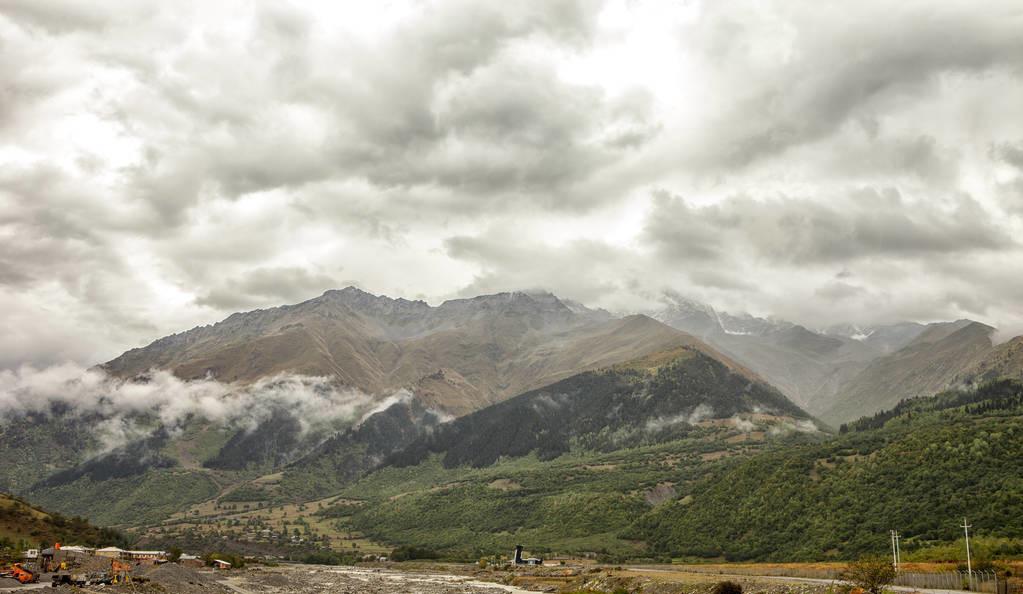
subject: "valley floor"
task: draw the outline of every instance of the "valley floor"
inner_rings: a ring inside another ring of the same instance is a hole
[[[221,582],[238,594],[310,594],[318,592],[337,592],[367,594],[397,594],[411,592],[426,594],[529,594],[535,592],[607,592],[624,591],[657,594],[706,594],[722,578],[682,572],[659,573],[640,569],[591,566],[577,566],[478,570],[473,566],[443,566],[425,567],[415,570],[373,568],[290,566],[254,569],[232,575]],[[746,590],[766,594],[825,594],[829,585],[793,579],[737,577]]]
[[[53,591],[80,592],[121,592],[139,594],[175,593],[180,594],[308,594],[324,592],[355,594],[527,594],[534,592],[575,593],[641,592],[645,594],[710,594],[715,584],[725,579],[741,583],[744,591],[762,594],[825,594],[836,591],[834,580],[770,575],[747,575],[742,571],[753,568],[735,565],[736,573],[729,572],[730,565],[717,566],[720,573],[706,572],[689,567],[602,566],[593,564],[569,564],[564,566],[479,568],[475,565],[455,564],[423,564],[407,563],[399,566],[357,567],[295,565],[273,567],[258,567],[222,573],[190,569],[170,564],[140,574],[146,581],[132,585],[63,587]],[[0,592],[18,592],[48,587],[48,578],[29,586],[0,583]],[[962,594],[951,590],[918,590],[893,586],[892,591],[900,593],[919,592],[926,594]],[[765,566],[765,574],[773,569]]]

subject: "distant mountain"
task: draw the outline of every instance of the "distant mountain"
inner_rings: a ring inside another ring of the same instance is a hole
[[[972,370],[983,364],[993,347],[991,339],[994,328],[977,322],[962,320],[951,323],[930,325],[910,343],[897,351],[877,358],[842,385],[831,406],[821,412],[822,419],[835,424],[851,420],[893,406],[903,399],[932,394],[970,381],[978,372]]]
[[[136,376],[153,368],[168,369],[185,380],[211,376],[221,381],[247,383],[279,373],[334,377],[339,383],[373,394],[384,394],[400,388],[420,389],[431,405],[448,414],[460,415],[584,370],[611,364],[686,343],[712,350],[691,337],[640,315],[615,320],[610,314],[571,302],[565,303],[549,293],[512,292],[446,301],[435,308],[424,302],[377,296],[349,286],[299,304],[233,314],[224,321],[160,339],[145,347],[131,350],[102,366],[109,373],[124,377]]]
[[[804,420],[813,428],[809,415],[772,387],[693,347],[683,347],[605,369],[582,373],[540,389],[529,392],[440,426],[391,458],[391,463],[402,465],[418,464],[431,453],[443,454],[444,466],[488,466],[502,457],[523,456],[534,452],[541,460],[554,458],[576,447],[593,450],[606,451],[677,439],[689,433],[698,423],[747,415]]]
[[[669,325],[694,335],[761,375],[807,411],[827,421],[838,423],[891,406],[902,398],[920,393],[932,393],[950,385],[951,376],[960,377],[971,365],[979,364],[979,353],[990,343],[984,339],[958,350],[939,339],[960,329],[970,321],[927,324],[910,322],[864,327],[848,324],[836,324],[818,331],[782,320],[759,318],[746,314],[732,315],[675,295],[654,317]],[[1011,374],[1016,359],[1007,352],[1001,364],[991,363],[992,369],[973,371],[972,375]],[[910,364],[906,353],[896,354],[912,346],[914,364]],[[960,335],[952,341],[978,338],[980,334]],[[913,378],[896,379],[900,370],[906,370]],[[921,360],[929,358],[945,363],[931,366]]]
[[[653,317],[673,327],[695,335],[755,371],[810,413],[815,414],[827,409],[843,383],[867,365],[870,360],[913,340],[913,325],[899,325],[899,332],[887,327],[864,330],[849,326],[838,326],[819,332],[783,320],[759,318],[746,314],[732,315],[676,295]]]
[[[892,352],[908,344],[927,329],[926,325],[913,322],[903,322],[889,325],[863,327],[847,324],[829,327],[820,332],[826,335],[855,340],[870,346],[874,350],[882,354]]]

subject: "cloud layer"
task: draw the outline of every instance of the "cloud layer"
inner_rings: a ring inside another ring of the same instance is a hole
[[[69,363],[40,369],[26,366],[16,370],[0,371],[0,417],[6,420],[29,414],[70,414],[97,423],[97,438],[102,449],[108,450],[152,433],[158,426],[173,434],[184,429],[193,419],[202,419],[217,426],[237,430],[253,430],[280,411],[287,411],[297,420],[302,433],[336,430],[338,426],[356,423],[412,396],[404,389],[384,398],[374,397],[353,389],[339,387],[329,379],[285,374],[260,380],[250,385],[240,386],[209,380],[183,381],[164,371],[153,371],[143,382],[112,377],[97,369],[84,369]]]
[[[839,13],[823,3],[539,0],[509,3],[450,1],[363,3],[177,2],[125,1],[87,7],[69,0],[6,0],[0,11],[0,369],[71,361],[89,365],[171,332],[220,319],[232,311],[292,302],[353,282],[378,293],[431,300],[497,290],[541,288],[597,306],[626,311],[655,307],[668,289],[726,308],[780,316],[809,325],[969,317],[1007,328],[1023,328],[1023,116],[1023,19],[1015,2],[862,2]]]

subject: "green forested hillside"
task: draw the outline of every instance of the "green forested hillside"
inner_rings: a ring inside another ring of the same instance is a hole
[[[290,500],[315,499],[334,492],[356,480],[361,475],[380,464],[386,456],[408,445],[425,433],[432,431],[440,422],[440,418],[436,412],[428,409],[417,398],[406,402],[398,402],[368,417],[358,426],[338,434],[327,440],[306,457],[285,468],[277,493],[278,498]]]
[[[691,499],[673,502],[642,517],[627,535],[648,542],[654,551],[672,555],[721,556],[734,560],[814,560],[851,557],[884,549],[889,529],[901,530],[907,550],[932,541],[950,541],[959,535],[958,523],[967,515],[977,534],[1023,539],[1023,479],[1019,464],[1023,457],[1023,418],[1018,405],[1023,386],[1015,382],[999,382],[972,394],[948,394],[909,405],[878,427],[848,433],[828,442],[778,448],[716,469],[690,491]]]
[[[0,493],[0,555],[7,549],[17,549],[38,547],[43,544],[48,545],[58,542],[94,546],[127,545],[126,536],[116,531],[98,527],[79,517],[68,517],[37,508],[24,501],[9,495]]]
[[[583,449],[543,463],[536,455],[502,459],[490,466],[450,465],[438,453],[411,467],[382,469],[343,491],[346,497],[364,502],[341,511],[362,531],[388,543],[421,545],[470,559],[474,554],[499,552],[521,540],[537,550],[604,551],[617,558],[704,558],[773,561],[846,559],[886,550],[889,529],[900,529],[906,553],[957,539],[962,516],[968,516],[978,536],[1023,539],[1023,478],[1018,469],[1023,456],[1022,384],[998,381],[971,393],[949,393],[905,404],[882,420],[864,421],[860,429],[829,437],[791,432],[760,443],[726,425],[693,427],[688,435],[668,442],[602,453]]]
[[[387,467],[369,475],[341,492],[346,499],[363,501],[363,505],[343,509],[358,530],[386,543],[422,546],[467,559],[500,552],[521,541],[529,544],[533,551],[606,552],[619,557],[647,557],[646,546],[620,537],[636,518],[665,501],[682,496],[715,465],[730,457],[746,456],[765,445],[757,435],[747,435],[730,423],[695,426],[687,437],[666,443],[623,449],[606,453],[587,451],[574,452],[543,462],[535,455],[504,459],[491,466],[476,468],[469,465],[446,468],[440,455],[434,455],[413,467]],[[814,435],[792,431],[775,439],[793,442],[820,439]]]

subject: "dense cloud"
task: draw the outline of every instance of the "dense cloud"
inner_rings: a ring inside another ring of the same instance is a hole
[[[68,0],[5,0],[0,12],[0,369],[65,362],[91,364],[168,333],[220,319],[233,311],[302,300],[330,288],[354,283],[378,293],[437,301],[448,297],[510,289],[542,288],[597,306],[625,312],[657,307],[668,290],[731,309],[781,316],[809,325],[971,317],[1000,327],[1022,328],[1023,200],[1023,27],[1016,2],[862,2],[839,13],[823,3],[594,0],[338,2],[109,2],[97,7]]]
[[[99,426],[98,437],[102,450],[109,450],[150,434],[158,427],[175,435],[196,418],[229,429],[251,431],[280,411],[286,411],[295,418],[302,433],[327,430],[360,422],[370,415],[412,396],[404,390],[385,398],[376,398],[353,389],[339,387],[329,378],[283,375],[265,378],[246,386],[227,384],[212,380],[182,381],[166,371],[155,371],[146,378],[129,380],[109,376],[97,368],[85,369],[69,364],[40,369],[24,366],[16,370],[0,371],[0,416],[6,422],[25,414],[71,414],[95,419]]]
[[[730,197],[712,205],[693,209],[684,199],[658,193],[646,232],[651,244],[662,250],[667,258],[675,260],[761,259],[771,264],[807,264],[854,263],[860,260],[881,257],[894,260],[918,258],[924,256],[998,251],[1015,248],[1017,244],[975,200],[965,195],[952,195],[946,200],[928,199],[918,203],[907,202],[895,188],[881,190],[863,189],[825,201],[785,197],[761,200],[744,197]]]

